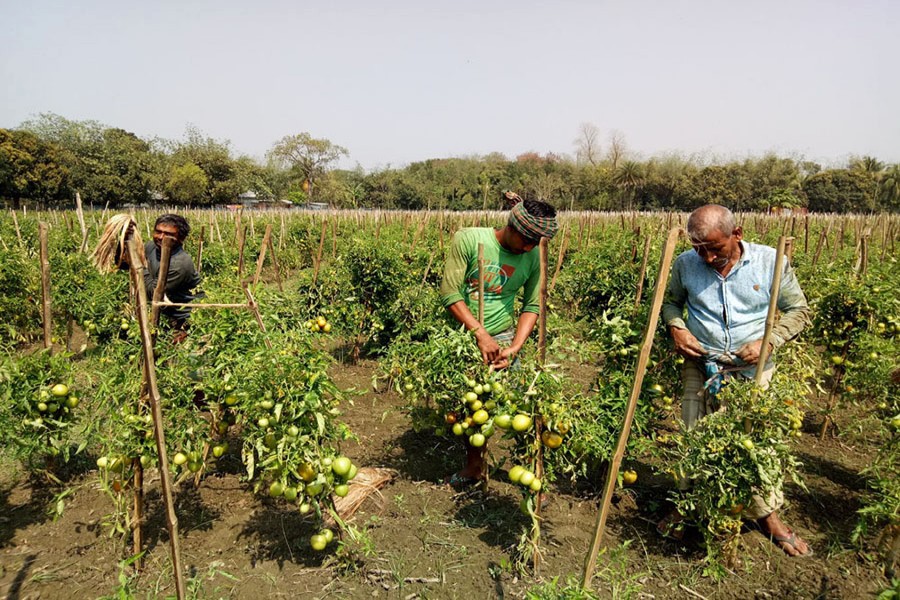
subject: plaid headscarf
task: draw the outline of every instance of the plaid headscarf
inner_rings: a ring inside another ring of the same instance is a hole
[[[526,238],[533,240],[539,240],[542,236],[552,240],[558,230],[558,225],[556,217],[540,217],[534,216],[527,212],[523,202],[518,202],[510,211],[508,224]]]

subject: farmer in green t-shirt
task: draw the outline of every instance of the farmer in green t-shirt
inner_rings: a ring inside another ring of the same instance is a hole
[[[465,228],[455,233],[449,250],[441,287],[442,302],[455,319],[473,332],[485,363],[500,369],[507,368],[534,329],[539,312],[539,286],[540,270],[538,245],[542,237],[553,238],[558,228],[555,209],[549,204],[533,200],[517,202],[511,209],[507,225],[501,229],[483,228]],[[466,467],[450,479],[451,484],[468,484],[483,478],[483,464],[484,448],[468,447]],[[475,315],[478,309],[478,248],[480,242],[484,248],[484,324],[480,323]],[[523,310],[515,322],[514,303],[519,290],[524,288]]]

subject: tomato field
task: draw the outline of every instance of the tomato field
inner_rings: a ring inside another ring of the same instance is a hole
[[[540,356],[536,332],[523,349],[516,369],[493,372],[483,365],[472,335],[459,329],[441,306],[438,288],[449,238],[459,227],[504,225],[503,212],[234,212],[186,210],[193,231],[184,246],[201,268],[203,303],[228,306],[193,310],[189,335],[178,345],[162,325],[155,346],[155,369],[187,590],[190,597],[441,598],[844,598],[900,595],[900,274],[895,246],[900,230],[897,216],[738,215],[747,240],[775,246],[782,235],[792,238],[788,255],[812,309],[813,323],[777,352],[778,370],[766,393],[741,384],[725,386],[727,406],[687,433],[679,430],[680,363],[661,323],[657,328],[591,590],[579,589],[607,471],[624,419],[668,229],[683,226],[686,215],[673,213],[566,213],[548,250],[545,357]],[[110,214],[88,210],[83,230],[74,212],[0,214],[0,588],[9,598],[168,597],[176,595],[152,412],[142,397],[142,340],[127,272],[100,274],[88,258]],[[785,477],[785,520],[813,546],[815,556],[793,560],[741,518],[754,490]],[[490,476],[487,485],[460,490],[442,482],[463,464],[467,446],[487,448]],[[697,518],[682,542],[660,537],[655,525],[674,505]],[[50,349],[43,344],[40,223],[48,224]],[[368,492],[350,517],[335,507],[367,485],[358,474],[372,466],[390,470],[390,482]],[[157,213],[134,214],[146,240]],[[695,480],[689,492],[676,494],[676,482],[690,472]],[[691,248],[682,236],[677,252]]]

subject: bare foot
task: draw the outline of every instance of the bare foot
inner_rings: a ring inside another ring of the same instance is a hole
[[[777,544],[788,556],[795,557],[803,557],[812,555],[813,551],[806,542],[794,533],[786,524],[782,522],[777,513],[773,512],[766,517],[757,520],[762,532],[770,536],[773,542]]]

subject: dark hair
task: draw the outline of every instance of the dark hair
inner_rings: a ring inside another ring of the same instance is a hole
[[[177,229],[178,235],[178,239],[182,241],[186,239],[190,231],[190,226],[185,218],[180,215],[174,214],[164,214],[157,218],[154,228],[160,224],[167,224],[175,226]]]
[[[548,218],[552,218],[556,216],[556,209],[551,205],[542,201],[529,199],[523,201],[523,205],[527,212],[534,217]]]

